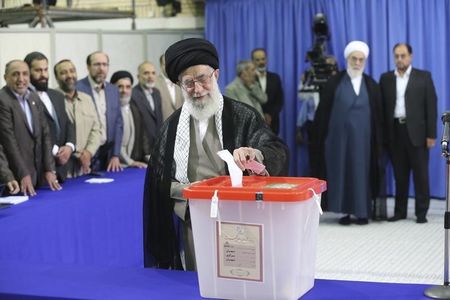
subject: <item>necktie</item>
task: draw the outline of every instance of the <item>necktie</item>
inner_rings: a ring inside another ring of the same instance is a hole
[[[23,111],[24,111],[29,129],[33,132],[32,119],[31,109],[30,108],[28,104],[24,98],[25,97],[19,97],[19,102],[21,106]]]

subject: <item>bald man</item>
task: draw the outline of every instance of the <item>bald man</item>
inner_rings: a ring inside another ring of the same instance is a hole
[[[94,156],[92,162],[92,167],[93,171],[105,170],[116,172],[122,170],[119,159],[123,134],[123,121],[120,108],[120,100],[119,91],[116,86],[106,81],[106,79],[109,69],[109,58],[107,54],[99,50],[88,55],[86,61],[88,72],[88,76],[82,79],[77,82],[77,89],[91,96],[95,104],[99,116],[101,131],[100,147]]]
[[[151,150],[153,146],[163,121],[161,98],[159,90],[155,88],[156,82],[156,68],[150,61],[145,61],[138,66],[138,84],[133,87],[132,94],[132,101],[138,108],[141,114],[141,118],[144,124],[144,133],[147,135],[150,148]]]

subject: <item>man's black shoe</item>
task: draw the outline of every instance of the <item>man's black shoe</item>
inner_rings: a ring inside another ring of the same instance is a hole
[[[360,225],[367,225],[368,223],[368,218],[357,218],[357,221],[356,219],[355,224]]]
[[[349,225],[351,224],[351,220],[350,215],[347,215],[347,216],[340,218],[338,223],[342,225]]]
[[[394,216],[387,219],[388,222],[395,222],[399,220],[406,219],[406,217],[402,217],[394,215]]]
[[[421,224],[426,223],[429,221],[425,218],[427,217],[418,217],[416,221],[416,223]]]

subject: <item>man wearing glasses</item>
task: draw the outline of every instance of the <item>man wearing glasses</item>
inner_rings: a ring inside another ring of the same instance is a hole
[[[288,175],[288,147],[271,130],[265,122],[262,116],[249,106],[222,95],[218,86],[219,68],[218,54],[214,46],[205,39],[191,38],[177,42],[168,48],[165,54],[166,62],[166,73],[171,81],[181,86],[185,101],[182,107],[173,113],[163,125],[154,146],[147,170],[144,195],[144,266],[149,267],[195,270],[195,259],[188,201],[182,197],[182,190],[194,182],[204,179],[227,174],[225,164],[216,153],[224,148],[232,153],[235,161],[242,170],[246,170],[244,163],[254,160],[264,164],[269,174],[275,176]],[[173,211],[182,222],[184,252],[178,245],[173,219]]]
[[[120,100],[119,91],[116,86],[106,81],[106,77],[109,69],[109,58],[105,52],[96,51],[87,56],[87,62],[88,76],[82,79],[77,82],[77,90],[81,91],[91,96],[95,104],[100,121],[101,129],[100,147],[92,160],[92,171],[106,170],[115,172],[122,170],[119,158],[123,133],[123,122],[120,107]]]

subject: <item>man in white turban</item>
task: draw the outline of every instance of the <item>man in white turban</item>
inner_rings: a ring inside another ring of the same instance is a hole
[[[347,65],[346,70],[331,77],[321,91],[320,100],[313,124],[313,129],[311,159],[313,176],[327,180],[328,189],[323,202],[324,208],[330,211],[345,214],[339,220],[339,224],[346,225],[353,223],[361,225],[367,224],[372,212],[372,201],[378,194],[379,157],[382,151],[382,117],[380,91],[378,86],[374,80],[363,72],[369,53],[369,48],[366,43],[359,41],[352,41],[345,47],[344,54]]]

